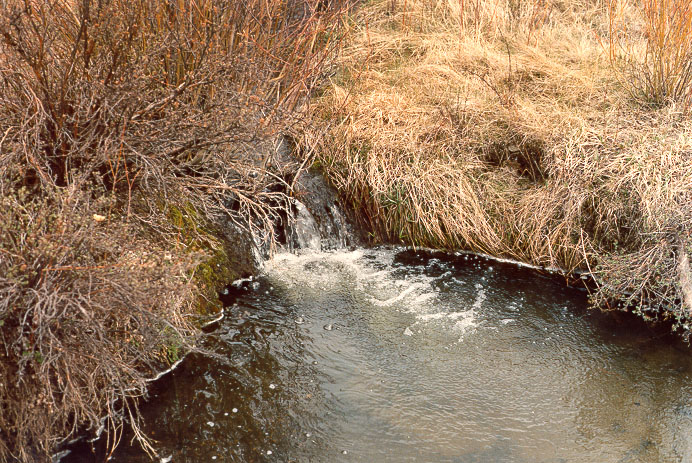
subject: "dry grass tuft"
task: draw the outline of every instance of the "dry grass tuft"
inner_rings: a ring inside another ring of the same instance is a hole
[[[602,284],[593,301],[604,307],[623,297],[641,312],[653,314],[651,307],[665,306],[665,316],[675,316],[689,334],[688,320],[692,309],[684,304],[680,257],[690,252],[692,157],[692,122],[684,116],[682,107],[675,104],[652,110],[633,101],[611,66],[607,38],[612,26],[608,3],[596,0],[576,2],[491,0],[436,2],[413,0],[405,2],[375,2],[363,8],[350,32],[350,45],[342,52],[341,73],[332,80],[332,88],[315,105],[315,115],[328,123],[327,137],[308,140],[331,179],[372,230],[375,241],[389,241],[448,249],[469,249],[541,265],[592,272]],[[647,45],[645,35],[627,37],[635,48]]]

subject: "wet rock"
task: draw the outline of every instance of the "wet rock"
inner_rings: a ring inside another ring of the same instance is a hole
[[[226,252],[233,269],[238,273],[237,277],[241,278],[258,273],[263,267],[263,256],[250,233],[233,222],[229,219],[225,219],[220,225],[221,231],[226,241]]]
[[[320,241],[320,248],[315,247],[309,248],[325,250],[337,249],[366,244],[365,235],[344,212],[345,209],[341,207],[336,189],[329,185],[322,173],[315,169],[301,169],[295,176],[291,193],[295,200],[294,204],[295,208],[294,213],[295,225],[289,218],[286,236],[291,236],[291,230],[294,226],[308,227],[310,232],[316,231]],[[286,137],[282,137],[277,141],[275,156],[279,163],[289,164],[291,160],[295,161],[291,154],[292,144]],[[310,240],[308,244],[315,246],[314,240]],[[308,230],[302,229],[301,233]],[[309,213],[309,220],[306,213]]]
[[[344,248],[355,245],[363,244],[365,241],[352,222],[348,219],[339,203],[338,196],[336,190],[328,184],[320,172],[309,170],[300,173],[294,187],[294,195],[300,199],[299,203],[310,212],[320,238],[321,249],[326,250]]]

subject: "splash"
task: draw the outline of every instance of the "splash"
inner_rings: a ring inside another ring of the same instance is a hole
[[[281,253],[265,264],[266,275],[282,283],[290,292],[307,291],[342,291],[357,294],[352,298],[367,301],[372,310],[392,310],[413,315],[414,322],[405,328],[401,334],[411,337],[422,333],[424,326],[457,334],[460,340],[478,326],[477,316],[486,298],[485,289],[476,284],[476,297],[470,307],[459,307],[441,299],[437,287],[453,281],[452,272],[446,271],[435,277],[426,275],[422,272],[412,272],[394,264],[398,249],[379,249],[368,250],[312,252],[300,254]]]

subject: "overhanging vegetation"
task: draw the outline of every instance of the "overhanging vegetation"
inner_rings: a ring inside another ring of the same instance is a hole
[[[0,338],[0,461],[46,461],[54,447],[82,429],[96,430],[105,414],[111,444],[116,444],[124,418],[137,429],[136,401],[145,391],[145,380],[195,345],[199,312],[213,310],[215,292],[242,269],[232,267],[229,252],[238,243],[226,243],[217,229],[225,222],[271,243],[274,225],[287,206],[287,180],[293,168],[270,158],[275,135],[298,130],[301,104],[319,78],[337,41],[342,11],[341,2],[184,0],[169,2],[150,0],[9,0],[0,14]]]

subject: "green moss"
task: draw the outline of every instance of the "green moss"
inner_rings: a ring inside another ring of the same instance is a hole
[[[223,248],[216,249],[211,258],[199,265],[195,270],[195,280],[202,291],[203,295],[198,305],[198,309],[201,314],[208,314],[217,313],[221,308],[221,303],[218,297],[218,292],[225,286],[242,275],[232,270],[232,263],[228,256],[227,251]]]
[[[220,232],[210,223],[208,219],[198,212],[190,203],[181,206],[169,205],[167,209],[167,217],[178,232],[178,238],[188,252],[202,252],[207,258],[193,270],[194,280],[200,291],[200,296],[196,305],[198,315],[209,315],[217,313],[223,308],[218,296],[219,291],[228,284],[241,276],[234,268],[232,260],[229,256],[229,250]]]

